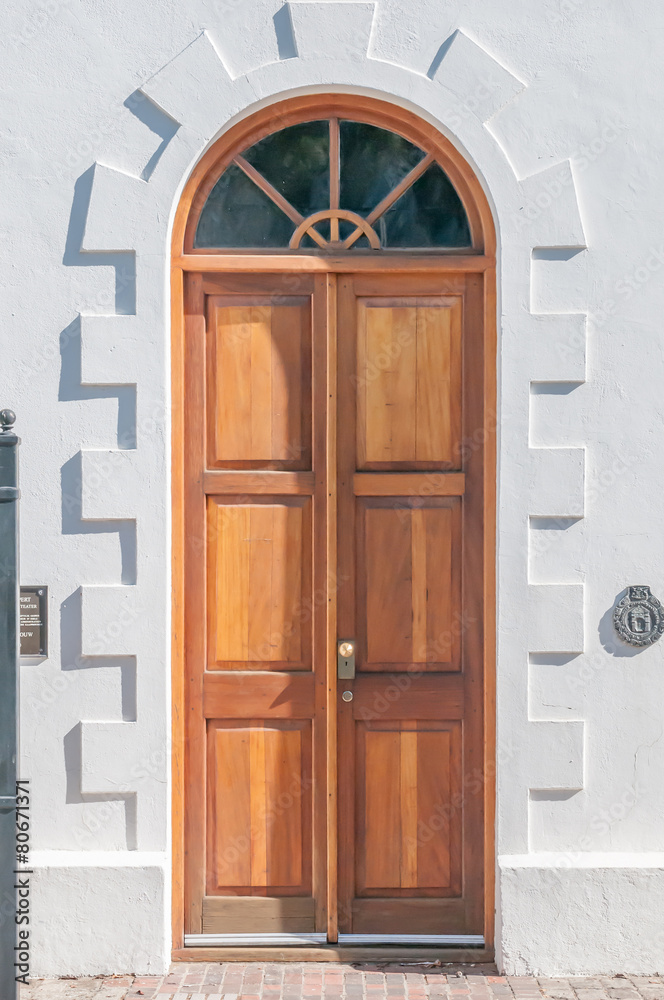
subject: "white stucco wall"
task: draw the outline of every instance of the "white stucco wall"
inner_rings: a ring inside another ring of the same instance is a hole
[[[664,596],[661,431],[664,406],[662,182],[662,63],[657,48],[664,22],[660,4],[556,0],[330,2],[263,0],[39,0],[3,10],[3,63],[10,94],[4,108],[0,257],[2,261],[0,405],[16,409],[21,445],[22,582],[50,586],[50,658],[22,667],[22,775],[32,781],[34,829],[34,975],[163,970],[169,954],[169,361],[168,268],[169,228],[178,195],[193,164],[224,127],[264,103],[299,90],[351,90],[394,100],[437,124],[473,163],[494,208],[500,244],[498,576],[498,962],[510,972],[652,972],[664,968],[664,940],[658,930],[664,847],[664,643],[636,653],[613,638],[609,611],[627,584],[645,583]]]

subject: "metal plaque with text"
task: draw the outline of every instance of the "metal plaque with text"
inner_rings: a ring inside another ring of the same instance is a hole
[[[37,657],[47,656],[47,606],[48,588],[44,586],[20,586],[20,656]]]

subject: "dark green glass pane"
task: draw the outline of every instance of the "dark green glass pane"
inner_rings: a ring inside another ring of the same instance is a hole
[[[221,176],[212,190],[200,215],[194,240],[194,248],[269,247],[287,248],[295,227],[291,220],[233,163]]]
[[[467,247],[471,244],[468,220],[460,199],[448,177],[437,164],[432,164],[424,173],[374,225],[381,238],[381,247]]]
[[[321,220],[315,224],[314,228],[323,239],[330,240],[330,225],[329,220]],[[320,249],[319,245],[312,238],[307,232],[305,234],[300,242],[300,249]]]
[[[343,219],[339,221],[339,230],[340,240],[342,241],[349,237],[358,228],[352,223]],[[353,244],[352,249],[370,249],[370,244],[367,238],[363,233]]]
[[[329,122],[325,120],[306,122],[286,128],[265,137],[243,153],[244,158],[251,164],[305,217],[317,211],[329,208]]]
[[[365,123],[350,121],[340,121],[340,207],[357,213],[365,217],[402,179],[426,155],[423,151],[397,134]]]

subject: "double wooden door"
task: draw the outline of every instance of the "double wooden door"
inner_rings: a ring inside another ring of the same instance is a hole
[[[185,620],[187,745],[185,783],[185,930],[188,935],[281,935],[311,935],[311,940],[411,940],[413,935],[482,935],[484,903],[483,643],[483,275],[454,273],[188,274],[185,289]],[[339,641],[353,642],[356,677],[337,679]]]

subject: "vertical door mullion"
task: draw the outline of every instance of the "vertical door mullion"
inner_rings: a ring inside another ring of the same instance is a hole
[[[355,604],[356,573],[355,568],[355,525],[356,517],[353,479],[356,466],[356,344],[356,300],[353,274],[345,274],[338,278],[338,381],[337,394],[338,416],[337,427],[338,551],[337,555],[338,637],[345,639],[356,639],[357,622]],[[339,778],[339,866],[339,930],[345,933],[352,931],[352,910],[355,882],[355,727],[352,702],[339,701],[337,707],[339,742],[338,756]],[[344,681],[335,683],[337,691],[354,686],[352,682]]]
[[[327,361],[326,451],[327,505],[326,571],[327,575],[326,627],[327,727],[327,780],[328,798],[327,821],[328,862],[327,871],[328,909],[327,935],[329,943],[336,943],[338,936],[338,775],[337,672],[336,651],[337,629],[337,275],[329,273],[326,277],[326,308],[327,314],[326,333]]]
[[[336,572],[336,275],[322,274],[315,277],[313,307],[313,465],[315,478],[314,497],[314,601],[313,612],[314,634],[314,663],[316,694],[316,727],[314,753],[314,835],[315,839],[314,892],[316,903],[316,931],[325,932],[332,943],[337,941],[337,794],[336,750],[337,746],[336,717],[336,593],[334,583]]]

